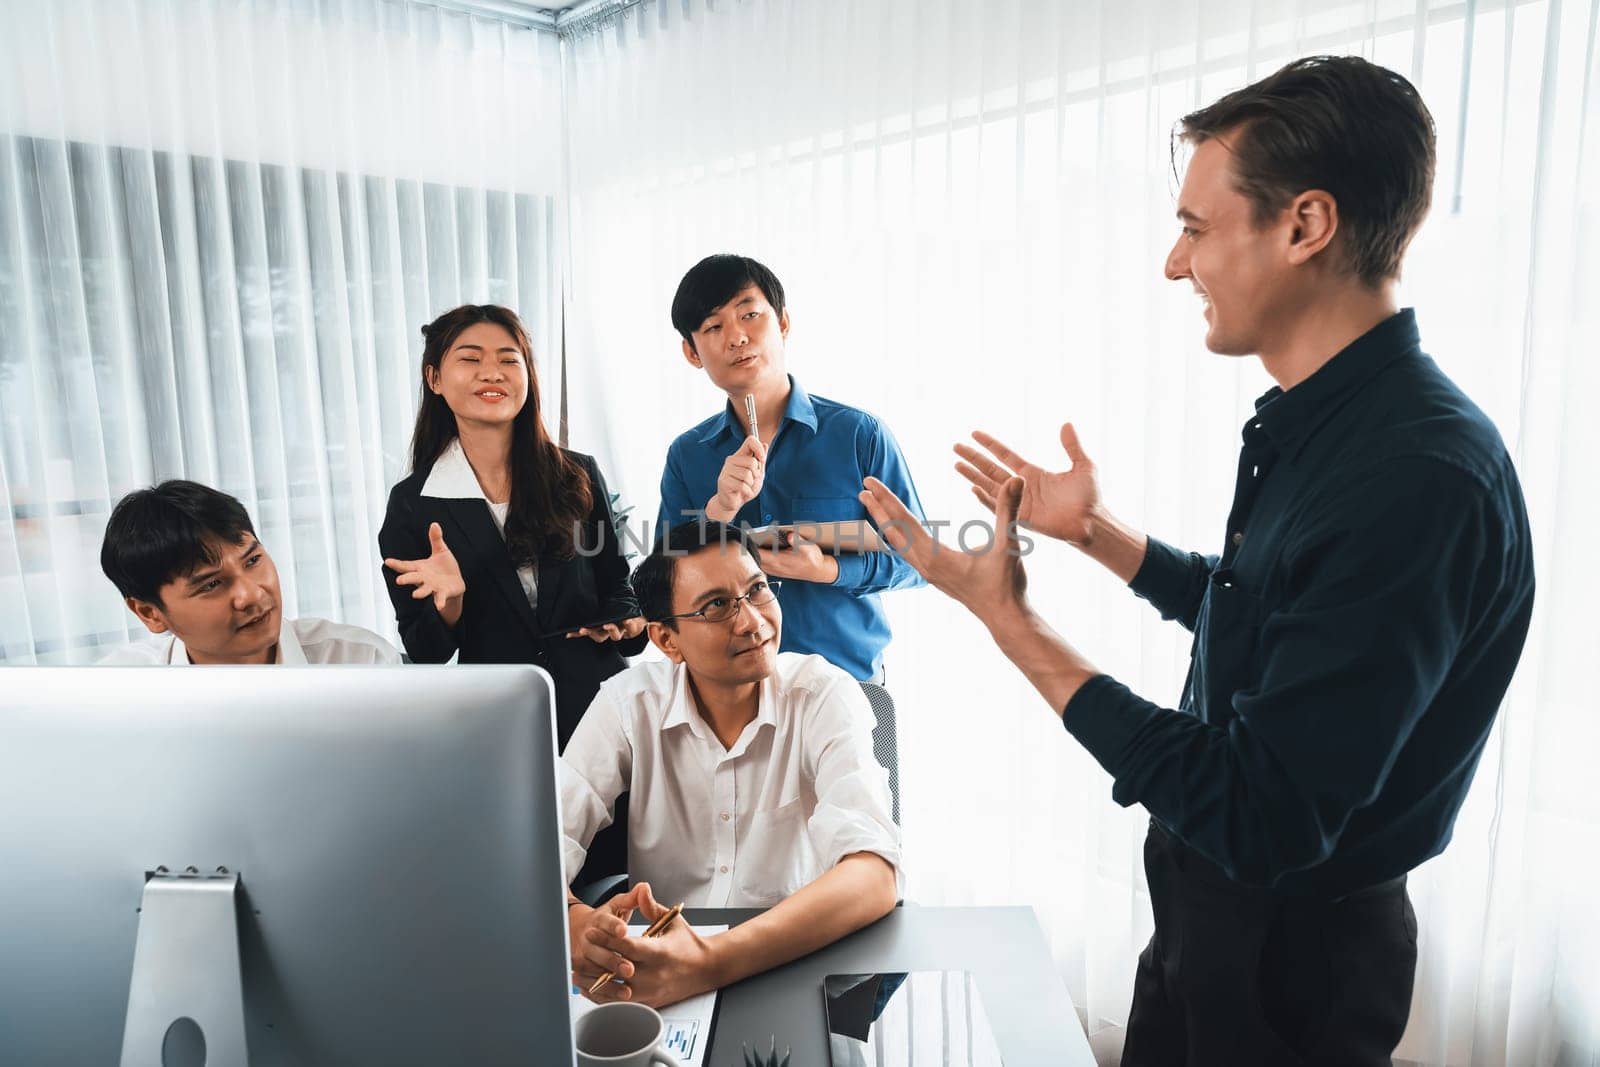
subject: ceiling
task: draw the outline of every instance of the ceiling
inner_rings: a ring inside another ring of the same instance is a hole
[[[542,0],[535,2],[527,0],[422,0],[434,6],[499,19],[513,24],[559,32],[565,32],[638,2],[639,0]]]

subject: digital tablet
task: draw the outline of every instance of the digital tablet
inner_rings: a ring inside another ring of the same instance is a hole
[[[608,624],[619,625],[627,620],[637,616],[628,614],[606,618],[596,621],[580,623],[569,625],[555,631],[541,635],[543,640],[551,640],[564,637],[581,629],[598,629]]]
[[[875,528],[865,519],[824,522],[806,521],[752,528],[745,532],[761,548],[790,547],[801,542],[816,544],[826,553],[890,551],[889,547]]]
[[[827,975],[824,984],[831,1067],[1004,1067],[974,976],[970,971],[950,970]]]

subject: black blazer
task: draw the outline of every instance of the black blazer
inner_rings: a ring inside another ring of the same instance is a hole
[[[382,567],[404,648],[414,663],[442,663],[458,652],[460,663],[531,663],[546,669],[555,680],[558,743],[562,750],[602,682],[626,667],[623,657],[641,652],[647,640],[644,633],[630,640],[598,644],[586,638],[540,637],[603,618],[640,614],[615,530],[607,488],[594,460],[585,454],[566,452],[588,475],[594,502],[584,528],[584,541],[591,555],[577,554],[571,559],[539,558],[537,565],[537,608],[530,607],[502,537],[483,499],[444,499],[420,495],[431,469],[416,472],[393,487],[378,541],[383,558],[424,559],[430,552],[429,523],[440,522],[444,540],[457,560],[466,586],[461,616],[453,629],[443,623],[430,598],[412,599],[412,588],[397,586],[394,572]]]

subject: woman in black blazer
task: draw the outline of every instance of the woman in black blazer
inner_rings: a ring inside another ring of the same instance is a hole
[[[457,653],[460,663],[531,663],[545,668],[555,681],[558,743],[564,747],[602,681],[626,667],[623,657],[641,652],[647,639],[615,528],[605,483],[593,458],[557,447],[543,426],[530,342],[515,313],[504,307],[467,305],[448,312],[423,329],[422,396],[412,443],[412,474],[393,488],[379,538],[386,580],[405,650],[414,662],[441,663]]]

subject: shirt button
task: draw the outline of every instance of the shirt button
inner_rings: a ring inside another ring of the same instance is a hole
[[[720,816],[721,820],[725,822],[730,820],[730,814],[726,812],[722,812]]]
[[[727,874],[729,869],[727,865],[722,865],[719,869],[720,873]]]
[[[771,523],[773,520],[773,516],[770,512],[763,515],[763,521],[766,523]]]
[[[1231,538],[1232,543],[1236,546],[1242,543],[1243,535],[1241,531],[1235,531]]]

